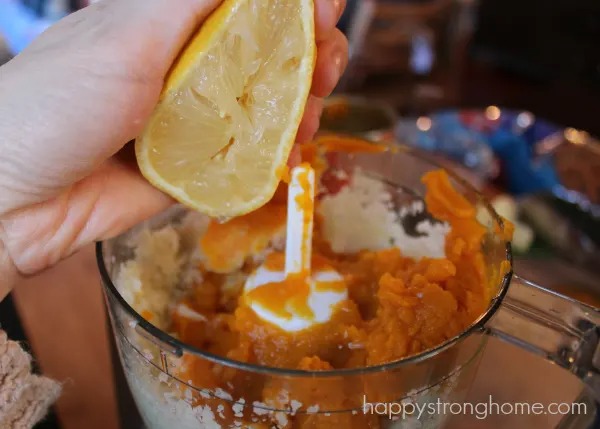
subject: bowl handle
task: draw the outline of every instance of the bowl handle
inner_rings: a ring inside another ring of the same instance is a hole
[[[593,307],[547,289],[514,275],[506,296],[495,315],[486,325],[487,333],[500,339],[539,355],[570,371],[581,379],[595,399],[600,401],[600,310]]]

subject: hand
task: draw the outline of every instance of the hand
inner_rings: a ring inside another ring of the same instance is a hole
[[[194,29],[218,4],[220,0],[103,0],[67,17],[48,30],[8,64],[0,68],[0,271],[6,281],[9,265],[13,274],[31,275],[50,266],[87,244],[112,237],[169,206],[172,200],[148,184],[135,169],[115,154],[140,133],[158,99],[164,78],[172,62]],[[335,25],[345,6],[345,0],[315,0],[318,55],[311,94],[298,135],[298,141],[311,139],[318,126],[323,98],[332,91],[345,67],[347,59],[347,42]],[[0,300],[7,292],[0,285]]]

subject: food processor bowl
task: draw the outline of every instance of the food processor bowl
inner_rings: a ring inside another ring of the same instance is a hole
[[[486,235],[481,243],[492,297],[486,311],[466,330],[434,348],[398,361],[364,368],[323,371],[307,371],[261,367],[210,354],[188,345],[143,318],[124,297],[118,275],[125,263],[136,256],[139,234],[168,226],[175,229],[181,238],[180,252],[183,260],[193,259],[191,252],[195,239],[188,219],[203,217],[180,206],[176,206],[120,236],[97,245],[97,257],[114,334],[127,380],[146,426],[151,429],[176,428],[295,428],[302,429],[333,428],[364,428],[397,429],[418,427],[424,429],[444,427],[452,415],[439,405],[463,402],[474,377],[488,337],[492,335],[541,355],[579,376],[596,398],[600,400],[600,349],[598,345],[600,315],[597,309],[549,291],[512,274],[511,244],[505,240],[503,221],[479,193],[456,175],[448,171],[454,186],[472,203],[485,206],[489,216]],[[392,203],[399,212],[422,201],[426,190],[420,178],[426,173],[440,168],[430,158],[411,148],[395,145],[381,153],[327,153],[329,169],[345,171],[360,169],[362,174],[381,181],[392,196]],[[411,209],[402,222],[407,234],[422,234],[414,228],[416,220],[429,216],[423,203],[422,210]],[[277,393],[278,401],[267,403],[262,402],[262,393],[267,389]],[[186,378],[190,368],[200,368],[211,376]]]

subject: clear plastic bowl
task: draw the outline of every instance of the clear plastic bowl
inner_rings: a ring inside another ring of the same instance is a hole
[[[500,269],[512,260],[510,244],[502,239],[503,223],[478,192],[450,172],[455,186],[473,203],[487,205],[491,219],[487,234],[481,244],[490,278],[494,278],[492,299],[486,312],[465,331],[434,348],[398,361],[367,368],[312,372],[262,367],[234,361],[199,350],[183,343],[147,321],[136,312],[120,292],[119,271],[125,262],[135,257],[137,238],[141,232],[171,226],[180,232],[182,257],[191,257],[190,247],[182,244],[190,241],[189,216],[203,216],[177,206],[116,238],[97,245],[97,257],[115,337],[128,383],[147,427],[151,429],[180,428],[291,428],[306,429],[329,428],[441,428],[452,415],[439,405],[463,402],[475,375],[488,335],[494,335],[542,355],[580,376],[595,395],[598,391],[599,377],[592,358],[598,347],[598,310],[548,291]],[[383,181],[393,194],[393,201],[398,210],[422,199],[425,189],[419,178],[425,173],[439,167],[414,149],[398,146],[397,150],[376,154],[336,154],[333,168],[361,167],[362,172]],[[226,385],[216,388],[207,381],[178,379],[181,368],[191,361],[210,366],[215,371],[234,371],[238,388],[234,392]],[[283,398],[281,408],[270,408],[249,392],[257,392],[257,386],[279,388]]]

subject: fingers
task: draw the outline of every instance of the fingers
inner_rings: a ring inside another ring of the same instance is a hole
[[[317,44],[317,59],[311,89],[311,95],[306,105],[305,112],[296,137],[296,143],[304,143],[310,141],[318,130],[324,103],[323,98],[329,96],[337,84],[347,65],[348,59],[348,42],[344,35],[336,26],[346,6],[346,0],[315,0],[315,29]],[[297,157],[292,151],[288,165],[292,167],[298,163]]]
[[[320,119],[324,103],[323,99],[310,95],[306,105],[304,115],[296,136],[296,143],[304,143],[309,142],[313,138],[319,127]]]
[[[315,36],[317,41],[326,40],[334,30],[346,6],[346,0],[315,0]]]
[[[117,163],[110,163],[84,180],[103,181],[103,186],[99,188],[94,207],[86,218],[86,224],[73,246],[79,248],[95,241],[111,238],[125,231],[139,223],[163,211],[175,203],[173,199],[152,186],[135,168]],[[127,207],[127,210],[115,210],[115,207]]]
[[[311,91],[312,94],[318,97],[325,97],[329,96],[337,84],[347,65],[348,59],[348,43],[346,38],[339,29],[335,29],[330,38],[318,44],[317,58]]]
[[[296,143],[304,143],[312,140],[318,129],[324,104],[323,98],[331,94],[338,82],[346,67],[348,59],[348,43],[346,38],[340,30],[336,28],[337,23],[341,16],[346,5],[346,0],[315,0],[315,35],[317,42],[317,59],[311,89],[311,94],[308,100],[302,120],[296,138]],[[294,148],[288,162],[289,167],[297,165],[299,161],[298,151]]]

